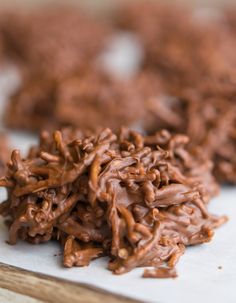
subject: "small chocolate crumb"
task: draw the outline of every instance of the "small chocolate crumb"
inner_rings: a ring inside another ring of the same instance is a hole
[[[175,269],[174,268],[160,267],[159,268],[149,269],[145,269],[143,274],[142,277],[145,278],[176,278],[178,276]]]

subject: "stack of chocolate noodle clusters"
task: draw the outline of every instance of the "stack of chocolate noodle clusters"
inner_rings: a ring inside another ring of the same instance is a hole
[[[26,158],[17,149],[8,157],[6,140],[1,137],[0,152],[1,175],[0,186],[7,188],[8,197],[0,206],[0,214],[4,216],[9,227],[9,244],[14,244],[20,239],[36,244],[53,240],[61,242],[63,250],[63,265],[67,267],[88,265],[94,258],[109,256],[108,268],[115,274],[123,274],[137,267],[147,267],[142,277],[176,277],[175,266],[187,246],[208,242],[212,239],[215,229],[228,219],[224,216],[215,216],[208,212],[208,203],[219,191],[219,183],[236,184],[236,8],[224,9],[216,13],[182,7],[135,1],[117,6],[108,16],[99,17],[85,12],[80,8],[55,8],[25,12],[5,11],[0,13],[0,61],[13,63],[21,73],[22,83],[10,98],[6,109],[4,123],[9,128],[22,129],[40,133],[40,143],[30,149]],[[123,79],[108,72],[99,60],[113,38],[123,32],[132,34],[139,41],[143,55],[135,75]]]

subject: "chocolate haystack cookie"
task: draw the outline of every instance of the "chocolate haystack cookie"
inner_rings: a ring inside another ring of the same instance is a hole
[[[138,129],[149,134],[161,129],[165,128],[171,131],[185,131],[185,122],[182,117],[183,112],[182,107],[182,100],[165,95],[165,86],[159,77],[151,72],[147,72],[141,73],[131,80],[124,80],[115,78],[96,68],[90,68],[87,72],[82,75],[75,75],[59,81],[51,80],[47,78],[34,78],[25,81],[23,86],[19,88],[11,98],[6,111],[5,123],[9,127],[26,129],[32,131],[38,131],[42,129],[54,129],[69,126],[77,127],[84,130],[89,129],[95,130],[99,127],[108,127],[115,131],[120,128],[120,125],[124,125],[130,128]]]
[[[94,69],[94,71],[86,73],[81,76],[77,75],[60,81],[54,81],[47,79],[32,79],[28,81],[12,96],[11,101],[8,105],[5,122],[7,126],[14,128],[18,127],[32,131],[37,131],[43,128],[48,129],[52,129],[59,128],[70,125],[85,130],[90,129],[94,130],[98,128],[108,127],[114,130],[119,129],[120,125],[130,126],[134,125],[139,121],[144,121],[145,106],[138,88],[129,81],[125,81],[114,79],[106,74]]]
[[[211,215],[207,209],[207,202],[218,192],[218,188],[211,174],[212,163],[200,155],[200,151],[190,152],[187,147],[188,139],[185,135],[171,135],[165,129],[152,136],[143,136],[138,133],[124,128],[116,135],[108,128],[96,134],[86,135],[78,131],[63,130],[54,132],[52,136],[46,132],[42,132],[40,145],[31,149],[27,159],[22,159],[19,150],[13,151],[6,176],[0,180],[0,185],[8,188],[8,199],[0,205],[1,214],[10,219],[9,234],[9,243],[14,244],[20,239],[36,244],[54,239],[60,241],[63,247],[64,255],[63,264],[67,267],[88,265],[91,260],[103,256],[110,256],[109,269],[116,274],[122,274],[136,267],[152,266],[156,270],[144,272],[144,277],[175,277],[174,267],[180,257],[184,252],[185,246],[209,242],[214,234],[213,230],[225,222],[227,218]]]
[[[116,131],[119,129],[121,125],[130,126],[134,124],[142,118],[144,107],[143,101],[136,87],[129,81],[125,81],[114,79],[108,75],[98,71],[93,73],[89,72],[80,77],[74,77],[66,80],[58,85],[57,90],[57,97],[55,109],[55,120],[62,126],[72,125],[81,129],[91,129],[95,130],[99,127],[108,127]]]
[[[229,26],[225,21],[224,11],[222,9],[222,15],[217,18],[208,11],[190,9],[185,6],[159,4],[149,1],[148,6],[146,1],[139,1],[137,2],[131,2],[121,8],[115,20],[119,28],[133,32],[139,37],[144,49],[144,53],[143,68],[154,71],[164,79],[172,91],[176,88],[180,88],[194,85],[209,79],[219,79],[224,80],[230,77],[235,77],[235,68],[236,62],[234,52],[236,42]]]
[[[56,122],[54,117],[54,113],[56,104],[56,85],[55,81],[47,79],[37,78],[25,81],[24,85],[17,90],[10,99],[7,105],[5,118],[4,116],[6,126],[15,129],[23,129],[27,130],[31,132],[36,132],[43,128],[50,129],[56,126]]]
[[[184,123],[185,127],[185,131],[191,139],[191,144],[195,146],[201,146],[204,153],[214,161],[214,174],[218,181],[223,183],[225,182],[235,184],[236,182],[236,158],[235,154],[236,146],[236,93],[235,84],[231,83],[216,86],[216,83],[206,83],[201,85],[198,89],[188,90],[182,93],[182,102],[186,105],[182,116],[187,118]]]
[[[227,183],[236,184],[236,159],[235,155],[236,145],[236,88],[234,81],[226,81],[222,84],[219,80],[210,80],[199,83],[193,88],[183,88],[174,94],[168,94],[168,89],[164,95],[163,86],[156,90],[158,80],[149,73],[144,73],[143,78],[137,82],[136,89],[143,98],[143,115],[139,123],[140,129],[144,129],[148,133],[152,133],[159,129],[165,128],[174,133],[185,133],[191,140],[191,146],[202,146],[202,152],[214,162],[214,168],[213,172],[217,180],[221,183]],[[143,82],[142,86],[139,85]]]
[[[129,3],[121,8],[115,23],[120,28],[134,32],[139,38],[144,48],[143,73],[147,78],[146,83],[150,82],[144,89],[148,103],[147,120],[149,124],[146,130],[150,132],[160,129],[160,122],[168,122],[161,126],[171,131],[185,133],[191,138],[192,145],[202,146],[203,150],[213,161],[215,165],[214,174],[219,182],[236,183],[236,162],[235,158],[236,140],[235,134],[236,120],[235,102],[236,68],[236,62],[234,52],[236,46],[235,33],[236,16],[235,9],[222,10],[217,14],[213,11],[195,10],[175,5],[162,5],[154,3],[147,4],[144,0],[137,3]],[[149,87],[153,83],[150,73],[161,79],[164,84],[163,89],[155,92],[155,84],[150,91]],[[164,98],[160,98],[160,93],[164,93]]]
[[[87,68],[95,59],[104,46],[105,40],[110,34],[110,29],[102,20],[98,20],[87,13],[77,6],[75,7],[59,7],[61,6],[27,12],[6,12],[2,22],[2,30],[5,46],[10,58],[13,59],[29,78],[42,76],[55,79],[61,79],[76,72],[77,73]]]

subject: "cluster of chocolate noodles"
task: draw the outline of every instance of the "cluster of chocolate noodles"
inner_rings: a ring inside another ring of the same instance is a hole
[[[217,80],[215,81],[211,80],[199,83],[193,88],[187,88],[176,91],[175,95],[168,95],[157,93],[155,89],[157,79],[146,73],[144,76],[144,83],[142,91],[142,95],[146,101],[143,102],[144,108],[140,128],[145,130],[149,133],[155,132],[155,130],[163,128],[175,133],[185,133],[191,140],[191,146],[201,146],[202,150],[214,163],[214,168],[213,172],[218,181],[222,183],[226,182],[236,184],[236,159],[235,155],[236,145],[236,91],[234,82],[227,81],[222,84]]]
[[[226,218],[212,215],[207,211],[207,203],[219,190],[211,174],[212,164],[202,156],[200,151],[191,151],[187,150],[188,137],[178,134],[173,136],[167,131],[163,130],[151,136],[143,136],[137,132],[123,128],[117,135],[108,129],[88,135],[68,129],[54,132],[52,136],[47,132],[42,132],[40,145],[31,149],[27,158],[23,160],[18,150],[13,151],[6,176],[0,180],[0,185],[8,188],[8,199],[1,204],[0,213],[10,219],[9,234],[9,244],[15,244],[18,238],[36,244],[54,239],[62,242],[64,253],[63,265],[67,267],[88,265],[91,260],[103,256],[110,256],[109,269],[116,274],[121,274],[129,271],[136,267],[152,266],[155,270],[145,271],[144,277],[156,277],[175,276],[173,269],[179,258],[184,252],[185,246],[209,242],[213,235],[213,230],[225,222]]]
[[[192,145],[202,146],[203,150],[214,162],[215,166],[214,173],[219,182],[236,183],[236,161],[235,157],[236,143],[236,97],[235,85],[236,81],[236,62],[234,52],[236,45],[235,35],[236,29],[236,14],[234,8],[211,13],[208,9],[205,15],[204,12],[176,6],[161,5],[153,3],[147,4],[143,1],[136,3],[130,3],[122,7],[115,22],[121,28],[135,32],[139,37],[144,47],[145,53],[143,68],[147,85],[143,87],[146,104],[147,120],[151,122],[146,130],[150,133],[160,128],[160,121],[163,122],[161,126],[175,132],[186,133],[191,139]],[[161,89],[155,91],[155,82],[150,75],[161,78],[164,85]]]
[[[110,35],[110,28],[101,20],[95,18],[84,12],[82,8],[64,7],[52,7],[25,12],[6,11],[3,16],[0,28],[4,41],[6,51],[11,59],[20,66],[26,78],[37,78],[62,79],[75,73],[82,73],[92,63],[99,52],[103,49],[105,41]]]
[[[112,31],[103,21],[91,16],[78,7],[64,7],[59,6],[29,11],[17,11],[11,10],[2,12],[0,22],[0,37],[9,60],[17,65],[22,73],[22,85],[9,102],[9,106],[6,115],[6,125],[13,128],[18,128],[27,129],[31,131],[39,130],[42,128],[55,128],[57,124],[63,125],[57,119],[54,112],[56,97],[56,89],[60,86],[59,82],[74,76],[80,77],[92,66],[96,65],[97,56],[103,49]]]
[[[114,130],[119,129],[120,125],[130,126],[141,120],[144,110],[141,96],[135,86],[129,80],[125,81],[114,79],[102,72],[94,69],[93,73],[90,71],[81,75],[72,76],[60,81],[51,81],[39,79],[37,80],[30,80],[24,84],[24,87],[20,88],[12,98],[8,106],[6,117],[6,124],[11,127],[19,127],[32,130],[38,130],[42,128],[51,129],[55,129],[63,126],[72,125],[84,130],[89,129],[96,129],[99,127],[109,127]]]
[[[130,2],[121,8],[116,19],[116,23],[119,28],[136,33],[141,41],[144,48],[144,55],[143,68],[146,70],[152,70],[163,78],[172,92],[176,89],[191,87],[204,81],[218,79],[222,81],[231,78],[235,79],[235,67],[236,63],[234,52],[236,42],[232,27],[233,22],[229,22],[229,17],[223,9],[217,13],[203,10],[196,10],[176,5],[162,5],[151,2],[147,5],[146,1],[139,1],[134,3]],[[233,7],[231,11],[236,11]]]
[[[200,86],[199,90],[190,90],[182,93],[183,102],[187,104],[185,113],[186,121],[186,132],[191,139],[192,145],[201,146],[204,151],[214,162],[214,174],[219,182],[236,183],[236,159],[235,155],[236,145],[236,94],[235,85],[232,83],[225,84],[222,88],[221,84],[218,86],[211,83]]]

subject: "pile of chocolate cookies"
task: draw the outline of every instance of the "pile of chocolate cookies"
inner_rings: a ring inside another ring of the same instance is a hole
[[[221,182],[236,183],[236,162],[233,150],[235,146],[235,73],[236,61],[234,53],[235,45],[235,14],[233,9],[223,11],[219,14],[206,14],[183,7],[163,5],[141,1],[124,5],[114,11],[110,19],[90,17],[77,8],[57,8],[27,13],[8,12],[1,17],[0,36],[5,54],[22,70],[23,84],[9,102],[5,122],[7,126],[35,131],[43,129],[53,129],[71,125],[84,129],[94,130],[98,127],[109,127],[115,131],[122,125],[137,129],[149,134],[164,128],[176,132],[186,133],[194,145],[202,145],[203,149],[216,164],[215,173],[217,179]],[[139,72],[130,80],[117,79],[107,73],[97,64],[97,60],[109,41],[118,31],[128,31],[134,33],[140,41],[143,48],[144,58],[140,63]],[[197,125],[201,125],[200,132]],[[9,20],[14,20],[11,25]],[[229,118],[227,112],[231,113]]]
[[[5,177],[0,180],[0,185],[8,188],[8,198],[0,207],[0,213],[9,219],[9,244],[15,244],[18,238],[36,244],[56,239],[62,243],[64,254],[63,264],[68,267],[88,265],[92,259],[102,256],[110,256],[109,268],[116,274],[124,273],[138,266],[152,266],[154,270],[146,270],[143,277],[174,277],[177,273],[173,269],[186,246],[211,241],[213,230],[225,222],[226,217],[216,217],[208,212],[207,204],[218,192],[218,182],[236,184],[236,60],[235,54],[236,44],[236,9],[224,10],[217,14],[208,14],[184,7],[163,5],[142,1],[123,4],[111,13],[110,18],[90,16],[78,8],[54,8],[29,12],[4,12],[0,24],[0,47],[2,60],[6,58],[15,64],[22,73],[22,85],[9,100],[4,121],[7,127],[38,132],[42,130],[40,144],[30,150],[26,159],[22,158],[18,150],[13,151]],[[142,48],[143,58],[136,74],[127,80],[110,74],[100,65],[98,60],[112,37],[118,33],[127,31],[137,38]]]

